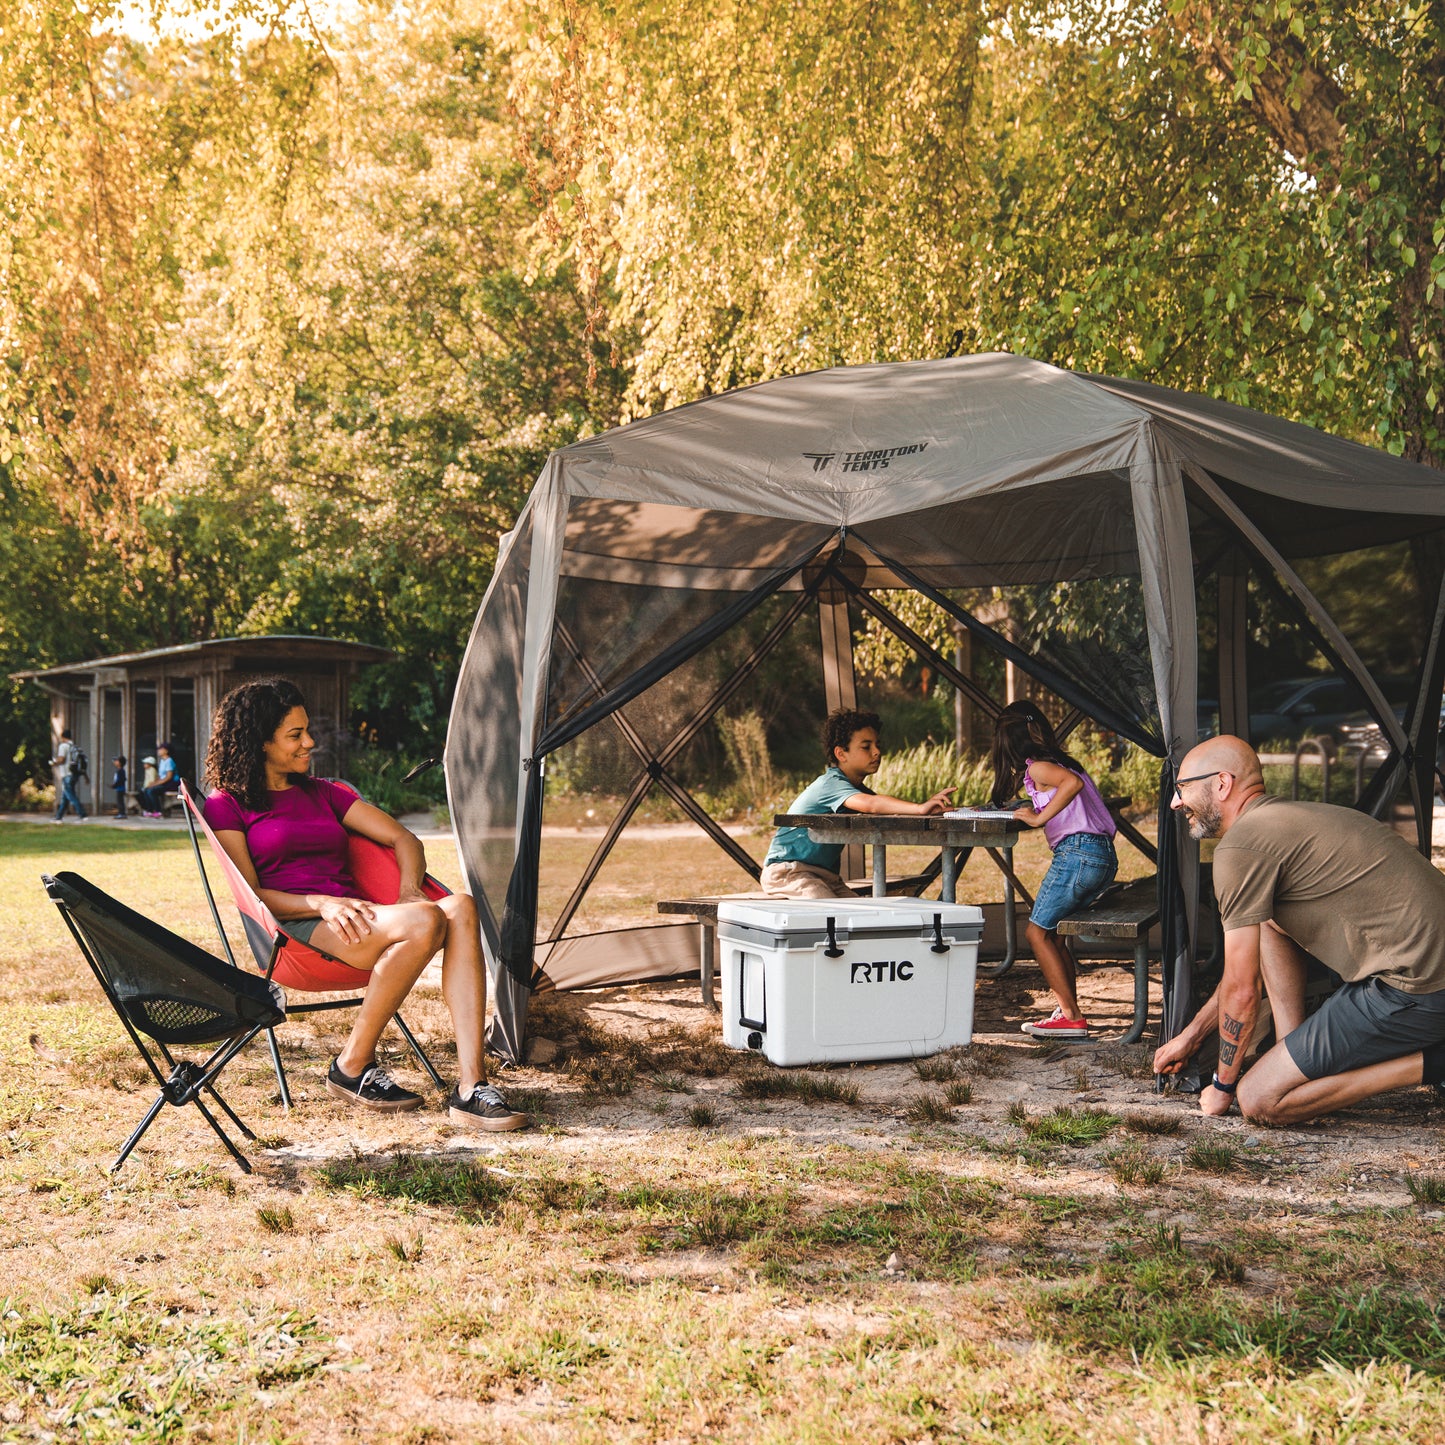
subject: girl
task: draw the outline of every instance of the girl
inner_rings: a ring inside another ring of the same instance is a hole
[[[1015,819],[1029,827],[1043,827],[1054,856],[1038,892],[1027,927],[1028,942],[1058,1003],[1051,1017],[1022,1025],[1022,1031],[1038,1038],[1080,1039],[1088,1037],[1090,1026],[1077,1005],[1075,961],[1055,933],[1059,920],[1095,901],[1114,880],[1118,866],[1113,840],[1116,827],[1097,789],[1078,761],[1062,750],[1043,711],[1030,701],[1020,701],[1007,705],[996,721],[992,753],[995,807],[1015,795],[1021,782],[1033,805],[1016,810]]]

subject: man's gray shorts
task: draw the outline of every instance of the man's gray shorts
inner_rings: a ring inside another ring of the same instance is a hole
[[[1330,1076],[1424,1050],[1445,1041],[1445,991],[1428,994],[1410,994],[1375,977],[1344,983],[1284,1041],[1292,1060],[1309,1080]]]

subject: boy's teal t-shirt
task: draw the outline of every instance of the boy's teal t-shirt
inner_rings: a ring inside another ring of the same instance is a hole
[[[804,863],[836,873],[840,870],[843,844],[822,844],[812,841],[805,827],[789,827],[777,830],[765,858],[765,864],[788,862]],[[870,789],[855,785],[834,765],[807,787],[787,811],[794,813],[835,813],[843,811],[846,799],[858,793],[871,793]]]

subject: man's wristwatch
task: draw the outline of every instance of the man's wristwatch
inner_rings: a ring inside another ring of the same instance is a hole
[[[1217,1072],[1212,1075],[1211,1082],[1212,1087],[1225,1094],[1233,1096],[1237,1093],[1237,1081],[1232,1083],[1227,1083],[1219,1078]]]

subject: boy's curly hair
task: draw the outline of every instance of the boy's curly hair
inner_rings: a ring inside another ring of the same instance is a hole
[[[880,727],[880,716],[874,712],[851,709],[836,709],[828,715],[823,726],[822,737],[826,765],[836,766],[834,748],[841,747],[847,749],[856,733],[869,727],[877,732]]]
[[[207,789],[223,791],[247,808],[260,812],[269,806],[264,745],[273,738],[283,719],[293,708],[306,706],[299,688],[285,678],[275,677],[242,683],[222,698],[214,717],[205,762],[203,779]]]

